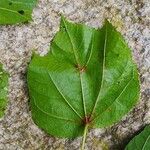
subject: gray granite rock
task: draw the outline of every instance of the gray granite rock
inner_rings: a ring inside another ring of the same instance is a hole
[[[60,14],[64,14],[69,19],[75,22],[81,22],[96,28],[101,26],[105,18],[107,18],[116,26],[118,31],[120,31],[125,38],[132,50],[133,56],[138,66],[141,82],[141,96],[140,101],[137,106],[118,123],[106,129],[92,129],[88,135],[86,145],[86,150],[100,150],[102,149],[121,150],[124,146],[136,132],[143,128],[146,124],[150,123],[150,25],[150,5],[149,0],[104,0],[39,0],[38,6],[34,9],[33,16],[33,21],[28,24],[22,24],[10,26],[0,26],[0,60],[4,65],[6,70],[10,73],[9,86],[9,101],[5,116],[0,121],[0,150],[78,150],[80,146],[81,138],[79,138],[72,140],[55,138],[47,134],[41,130],[33,123],[28,102],[29,99],[27,90],[26,79],[26,74],[27,66],[31,58],[32,50],[34,50],[41,55],[45,55],[49,51],[50,42],[59,28],[60,18]]]

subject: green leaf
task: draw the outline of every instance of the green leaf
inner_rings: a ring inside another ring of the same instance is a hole
[[[6,24],[12,24],[24,22],[31,20],[32,9],[33,9],[35,5],[37,0],[0,0],[0,23],[1,25]]]
[[[2,66],[0,63],[0,119],[4,114],[4,113],[7,103],[7,91],[8,81],[8,77],[7,73],[4,72],[2,68]]]
[[[133,138],[126,147],[125,150],[150,150],[150,126],[146,126],[148,127],[144,127],[146,128],[138,135]]]
[[[137,69],[132,60],[131,52],[123,38],[107,20],[103,27],[97,30],[81,24],[74,24],[69,22],[64,18],[62,17],[60,28],[60,30],[54,38],[51,44],[51,49],[47,56],[41,57],[37,55],[34,55],[30,63],[27,76],[29,91],[32,113],[32,117],[36,124],[50,134],[60,137],[68,137],[70,138],[80,136],[84,133],[85,137],[88,128],[101,128],[109,126],[118,121],[135,105],[139,97],[139,82]]]

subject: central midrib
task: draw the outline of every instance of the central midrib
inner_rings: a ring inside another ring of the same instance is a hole
[[[85,101],[83,91],[83,86],[82,79],[82,75],[80,74],[83,74],[79,71],[80,84],[81,88],[82,98],[84,113],[84,118],[82,119],[86,118],[87,115]],[[74,56],[75,57],[76,65],[79,65],[79,63],[77,55],[75,51],[74,45],[72,39],[70,35],[66,24],[64,20],[63,21],[63,22],[65,26],[67,33],[71,43]]]

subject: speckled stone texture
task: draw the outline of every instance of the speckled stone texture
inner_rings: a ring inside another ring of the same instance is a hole
[[[149,0],[74,0],[39,0],[38,4],[33,13],[33,21],[27,24],[23,24],[11,26],[0,26],[0,61],[4,64],[4,68],[10,73],[9,86],[9,101],[5,116],[0,121],[0,150],[78,150],[80,146],[81,138],[79,138],[72,140],[55,138],[45,133],[34,124],[31,118],[30,108],[28,102],[29,100],[26,82],[26,76],[27,66],[31,58],[32,52],[34,50],[41,55],[48,53],[50,42],[59,28],[60,18],[60,14],[62,14],[73,21],[83,23],[93,27],[101,27],[104,20],[106,18],[112,22],[122,34],[125,38],[132,50],[133,56],[138,66],[141,82],[141,96],[140,101],[137,106],[118,123],[106,129],[93,129],[88,133],[85,150],[103,150],[108,149],[113,150],[122,150],[127,142],[140,130],[147,124],[150,123],[150,25],[150,5]]]

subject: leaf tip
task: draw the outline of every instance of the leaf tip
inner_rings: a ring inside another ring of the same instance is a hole
[[[35,49],[32,49],[31,61],[36,55],[37,57],[36,51],[35,53]]]
[[[65,16],[63,15],[61,15],[60,30],[65,31],[66,31],[66,26],[69,22]]]
[[[108,19],[105,19],[104,22],[104,26],[112,26],[112,25]]]
[[[67,20],[65,16],[61,14],[61,24],[67,21]]]
[[[111,30],[114,30],[119,33],[114,25],[107,19],[105,19],[104,22],[103,27]]]

